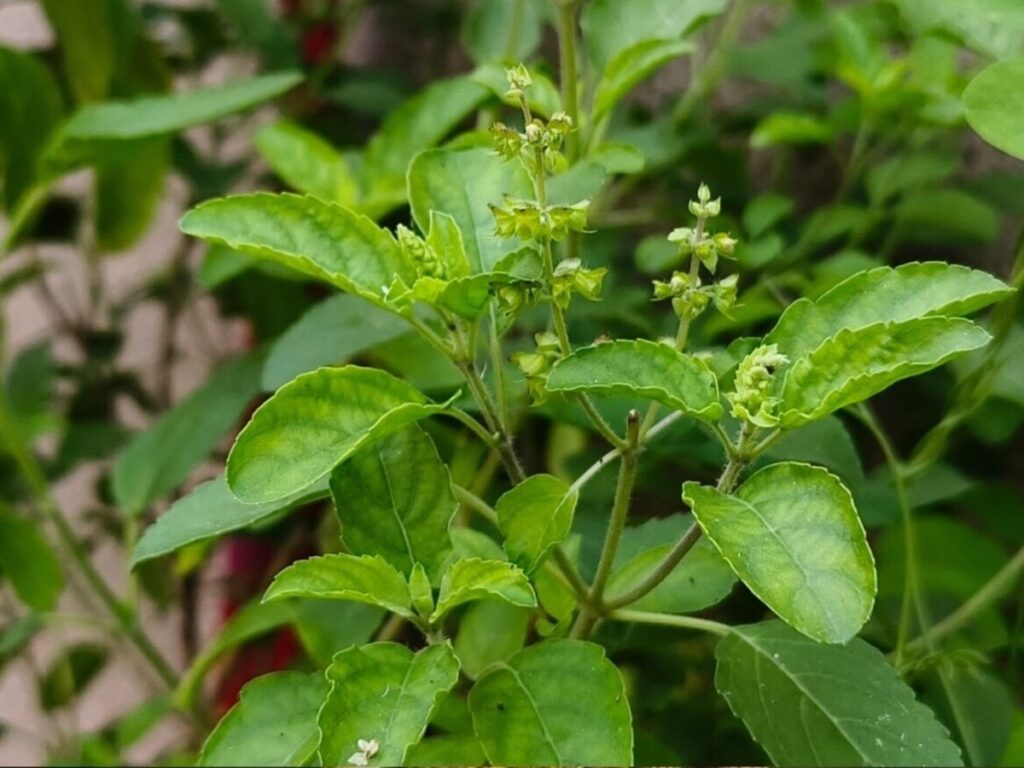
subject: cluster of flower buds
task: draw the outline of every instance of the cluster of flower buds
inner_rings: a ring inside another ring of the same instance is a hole
[[[721,210],[721,198],[711,199],[711,193],[707,185],[701,184],[698,191],[698,199],[689,201],[689,210],[698,219],[696,228],[678,228],[672,231],[668,237],[669,241],[678,245],[680,255],[684,257],[696,256],[703,265],[713,274],[716,270],[719,258],[724,257],[728,258],[733,256],[737,241],[726,233],[708,235],[705,231],[706,220],[719,215]]]
[[[513,315],[526,308],[533,306],[537,300],[539,291],[539,283],[524,281],[518,281],[511,283],[503,283],[494,285],[492,290],[499,309],[507,315]]]
[[[444,280],[448,278],[446,266],[427,242],[413,231],[403,225],[399,224],[396,231],[398,241],[404,256],[415,265],[419,276],[432,277]]]
[[[554,333],[547,331],[535,334],[536,349],[532,352],[518,352],[511,355],[511,360],[523,373],[532,402],[536,405],[541,403],[547,398],[547,391],[545,387],[547,376],[553,365],[562,355],[558,338]]]
[[[773,427],[779,422],[775,410],[779,400],[771,395],[776,370],[790,361],[786,356],[778,352],[777,344],[759,346],[745,357],[738,366],[735,378],[735,391],[726,395],[731,405],[731,413],[735,417],[761,427]]]
[[[560,242],[571,232],[586,232],[588,200],[575,204],[542,207],[534,201],[514,199],[506,197],[502,206],[490,205],[495,221],[495,234],[502,238],[516,237],[522,240],[542,242],[548,240]]]
[[[654,300],[671,299],[674,312],[679,318],[691,321],[700,315],[710,303],[714,303],[715,307],[724,314],[728,315],[735,303],[737,295],[738,275],[734,274],[709,285],[702,285],[700,278],[692,279],[688,273],[676,271],[669,281],[654,281]]]
[[[596,301],[600,299],[602,284],[608,269],[602,267],[590,269],[583,268],[582,263],[578,258],[562,260],[554,269],[551,284],[551,297],[553,302],[563,309],[568,309],[573,294],[577,293],[587,300]]]
[[[501,122],[493,123],[490,129],[492,144],[497,153],[506,160],[519,159],[529,166],[534,164],[538,155],[542,158],[544,171],[548,173],[558,173],[566,168],[567,162],[561,151],[565,138],[572,129],[572,120],[566,113],[558,111],[546,122],[534,117],[527,123],[522,133]]]

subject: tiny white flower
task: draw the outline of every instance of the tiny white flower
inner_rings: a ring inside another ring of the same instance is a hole
[[[356,752],[351,755],[348,760],[348,764],[352,766],[358,766],[361,768],[368,765],[368,757],[362,752]]]
[[[358,745],[360,749],[368,758],[374,756],[380,749],[379,743],[375,740],[368,740],[358,739]]]

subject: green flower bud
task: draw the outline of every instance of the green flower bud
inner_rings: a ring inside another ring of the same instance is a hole
[[[779,400],[771,395],[776,371],[779,367],[789,362],[788,358],[778,352],[777,344],[760,346],[751,352],[738,366],[735,378],[735,391],[726,395],[731,405],[731,411],[733,416],[761,427],[775,427],[779,421],[775,411]]]
[[[493,146],[498,153],[506,160],[516,159],[520,156],[522,148],[522,138],[519,133],[499,121],[491,125],[490,132]]]
[[[525,135],[526,141],[532,145],[538,145],[544,143],[545,136],[545,132],[543,124],[539,120],[535,119],[525,126]]]
[[[719,255],[725,257],[729,257],[733,256],[737,240],[733,238],[727,233],[719,233],[714,235],[712,239],[715,248]]]
[[[714,287],[714,302],[717,309],[724,314],[728,316],[730,311],[734,305],[737,297],[738,279],[738,274],[732,274],[718,282]]]
[[[573,130],[573,122],[570,116],[563,111],[558,111],[553,114],[548,122],[548,130],[552,133],[560,137],[564,137]]]
[[[520,95],[528,88],[532,85],[532,78],[526,65],[519,63],[511,67],[505,69],[506,78],[509,88],[509,94]]]

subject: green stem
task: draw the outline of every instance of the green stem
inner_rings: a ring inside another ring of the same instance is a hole
[[[917,575],[918,565],[916,531],[906,489],[906,472],[887,434],[868,406],[862,403],[852,410],[872,434],[882,451],[892,476],[901,515],[901,524],[903,529],[905,570],[895,651],[896,666],[900,666],[904,659],[910,628],[912,611],[916,610],[918,621],[926,638],[928,624]]]
[[[129,613],[111,590],[93,564],[70,524],[64,516],[52,495],[43,470],[21,435],[19,426],[9,409],[5,396],[0,392],[0,441],[17,464],[39,509],[48,517],[53,524],[62,547],[66,550],[89,586],[140,653],[146,659],[163,682],[171,689],[176,685],[177,675],[172,667],[140,628],[134,615]]]
[[[576,39],[576,14],[580,0],[557,0],[559,26],[558,30],[560,61],[560,79],[563,108],[572,121],[574,129],[566,139],[566,155],[570,165],[574,163],[579,156],[579,80],[577,66]]]
[[[619,609],[611,611],[605,617],[617,621],[648,624],[699,630],[721,636],[727,636],[731,631],[731,627],[722,623],[696,617],[681,615],[672,615],[649,612]]]
[[[640,417],[638,411],[632,410],[627,421],[627,446],[622,452],[619,474],[610,518],[598,566],[590,590],[588,603],[583,606],[571,633],[573,638],[584,639],[590,634],[601,612],[604,595],[628,516],[638,463],[640,440]]]
[[[933,647],[936,641],[966,626],[982,611],[1012,589],[1014,583],[1024,571],[1024,547],[1022,547],[1004,567],[997,573],[963,605],[906,645],[904,651],[915,651],[923,647],[928,648]]]
[[[679,101],[673,113],[673,119],[677,122],[684,122],[690,117],[693,111],[707,96],[725,73],[730,50],[741,32],[750,0],[734,0],[722,23],[718,36],[714,43],[710,46],[712,53],[695,77],[684,98]]]
[[[494,381],[498,412],[498,416],[502,424],[510,424],[510,418],[505,379],[504,362],[501,342],[498,332],[497,310],[492,302],[490,309],[489,342],[491,357],[491,363],[494,369]]]

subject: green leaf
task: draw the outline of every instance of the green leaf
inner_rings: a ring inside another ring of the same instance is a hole
[[[984,329],[963,318],[927,317],[899,323],[878,324],[853,330],[845,328],[788,369],[781,389],[780,422],[784,427],[795,427],[822,417],[841,408],[867,399],[899,380],[929,371],[960,355],[986,345],[991,337]]]
[[[522,244],[516,239],[501,240],[494,232],[494,222],[489,204],[500,205],[505,195],[523,198],[533,195],[531,183],[521,163],[504,163],[490,148],[478,147],[458,150],[439,149],[422,152],[413,160],[408,173],[409,199],[414,218],[421,231],[428,231],[431,210],[442,211],[452,216],[462,232],[467,255],[474,272],[490,271],[501,258],[521,248]]]
[[[777,463],[754,473],[732,496],[694,482],[684,483],[683,496],[705,533],[747,587],[781,618],[812,639],[828,643],[843,643],[854,637],[870,616],[878,586],[873,558],[851,496],[839,479],[822,468],[800,463]]]
[[[607,63],[623,51],[643,41],[678,39],[701,20],[721,13],[726,5],[726,0],[591,0],[584,8],[581,19],[584,40],[598,71],[602,71]]]
[[[61,562],[39,530],[37,525],[8,511],[0,504],[0,578],[6,578],[22,602],[37,611],[48,611],[54,608],[64,585],[64,573]]]
[[[128,101],[110,101],[83,108],[68,121],[63,132],[66,139],[82,141],[104,139],[135,139],[171,133],[217,120],[233,113],[247,109],[282,94],[301,82],[302,74],[286,72],[263,75],[222,85],[171,95],[146,97]]]
[[[473,601],[491,598],[498,598],[515,606],[534,607],[537,603],[534,591],[525,573],[513,564],[502,561],[485,560],[477,558],[468,558],[455,561],[447,570],[442,579],[436,607],[430,618],[430,623],[435,624],[455,607]]]
[[[842,329],[856,329],[883,322],[900,322],[928,315],[956,316],[970,314],[1010,295],[1011,291],[1003,282],[984,272],[941,262],[913,262],[895,268],[883,267],[858,273],[839,284],[815,300],[802,299],[790,305],[765,339],[765,343],[777,343],[780,352],[788,356],[792,362],[807,354]]]
[[[163,136],[121,143],[116,161],[104,158],[96,166],[96,230],[97,244],[100,250],[114,252],[124,250],[136,242],[146,231],[153,219],[158,203],[162,199],[171,161],[170,144]]]
[[[268,502],[285,498],[315,483],[366,445],[418,420],[443,410],[447,405],[429,403],[424,395],[408,384],[381,370],[350,365],[338,368],[322,368],[300,376],[280,389],[258,409],[236,440],[227,462],[227,482],[238,499],[251,503]]]
[[[471,678],[477,678],[493,664],[506,661],[525,646],[531,610],[495,599],[486,599],[475,603],[467,609],[460,622],[455,644],[455,651],[461,663],[462,670]]]
[[[717,645],[716,687],[776,765],[937,766],[962,765],[959,750],[927,707],[915,700],[914,693],[876,649],[856,638],[844,646],[819,644],[804,638],[780,622],[771,622],[737,627]]]
[[[292,122],[281,121],[265,127],[256,134],[254,144],[272,170],[293,189],[345,207],[356,207],[359,193],[357,180],[352,173],[344,157],[323,138]]]
[[[294,622],[295,628],[303,647],[316,666],[327,667],[336,653],[354,645],[360,645],[370,641],[387,614],[382,608],[366,604],[325,599],[307,598],[296,601]]]
[[[476,738],[471,734],[444,734],[425,738],[408,750],[405,766],[466,766],[485,765],[486,759]]]
[[[127,514],[135,516],[180,485],[192,470],[217,447],[259,390],[258,379],[263,360],[262,355],[254,354],[233,361],[223,366],[202,386],[161,416],[152,426],[135,436],[118,457],[112,474],[112,488],[116,502]]]
[[[924,189],[907,196],[895,208],[895,224],[901,241],[938,245],[948,247],[960,245],[985,245],[993,242],[999,233],[999,213],[993,206],[973,195],[958,189]]]
[[[371,305],[356,296],[340,294],[328,298],[312,307],[285,331],[271,346],[262,372],[262,385],[265,390],[273,391],[297,376],[322,366],[341,364],[374,347],[410,332],[408,324],[397,316]]]
[[[317,198],[285,194],[254,193],[209,200],[187,212],[180,223],[182,231],[195,237],[228,246],[247,255],[277,263],[383,306],[385,293],[396,277],[410,284],[415,278],[413,266],[407,262],[393,236],[366,217]]]
[[[543,0],[480,0],[464,15],[461,33],[462,43],[475,62],[480,63],[498,60],[527,61],[539,45],[546,8]]]
[[[42,0],[42,6],[59,43],[64,73],[76,102],[83,103],[100,101],[108,95],[118,55],[118,39],[115,18],[119,10],[119,4],[106,0],[83,0],[71,3],[60,0]]]
[[[495,506],[498,517],[498,526],[505,540],[504,547],[512,561],[529,574],[533,573],[544,561],[552,549],[563,541],[570,531],[580,492],[562,480],[551,475],[539,474],[528,478],[500,497]]]
[[[178,500],[151,525],[145,531],[133,551],[130,567],[134,568],[141,563],[168,554],[186,546],[249,527],[284,511],[316,501],[329,495],[326,479],[284,499],[260,504],[245,504],[231,493],[224,476],[198,485],[192,492]]]
[[[939,30],[952,35],[976,51],[993,58],[1003,58],[1019,55],[1024,47],[1024,8],[1015,0],[973,0],[968,6],[957,0],[898,0],[898,4],[915,31]]]
[[[1024,57],[992,64],[975,76],[964,91],[963,96],[966,118],[971,127],[989,143],[1001,150],[1020,159],[1024,159],[1024,130],[1021,126],[1024,119],[1024,101],[1018,86],[1024,76]]]
[[[664,344],[642,340],[618,340],[582,348],[556,363],[548,377],[546,385],[548,390],[559,392],[586,392],[610,396],[635,396],[647,398],[702,419],[716,420],[722,413],[715,376],[703,361],[683,354]]]
[[[444,80],[436,81],[391,113],[367,145],[364,178],[371,192],[378,176],[398,176],[403,178],[413,157],[420,151],[434,146],[457,126],[463,119],[477,108],[487,95],[487,91],[468,76],[460,76]]]
[[[305,597],[349,601],[379,606],[408,618],[413,616],[410,606],[411,600],[408,585],[404,577],[382,557],[341,554],[329,554],[299,561],[279,572],[264,595],[264,602],[293,597]]]
[[[632,609],[666,613],[690,613],[715,605],[729,595],[736,581],[732,570],[708,539],[701,538],[665,580],[638,601],[630,604]],[[667,518],[655,519],[624,530],[606,591],[609,600],[613,600],[625,594],[645,580],[661,562],[690,526],[696,524],[689,515],[673,515]]]
[[[331,478],[331,490],[342,527],[342,535],[350,553],[379,555],[408,576],[416,562],[422,564],[432,578],[439,576],[441,568],[452,550],[448,529],[458,506],[451,490],[449,473],[430,437],[415,424],[365,448],[335,470]]]
[[[632,764],[633,738],[630,709],[620,674],[599,645],[573,640],[549,640],[524,649],[505,663],[496,665],[476,682],[468,697],[475,731],[489,762],[494,765],[590,765],[623,766]]]
[[[30,54],[0,46],[0,114],[4,115],[0,123],[0,175],[2,179],[4,205],[9,213],[14,211],[22,197],[39,177],[39,160],[52,133],[60,120],[63,109],[61,97],[56,81],[46,66]]]
[[[617,103],[635,87],[668,62],[693,50],[693,44],[680,40],[646,39],[618,52],[609,62],[597,87],[594,98],[593,118],[595,122],[612,110]]]
[[[265,766],[304,766],[314,754],[320,737],[317,720],[318,711],[328,692],[328,684],[321,673],[307,674],[290,670],[264,675],[247,683],[241,692],[239,700],[215,727],[204,744],[199,761],[200,766],[260,765]]]
[[[325,765],[347,765],[351,755],[359,750],[358,740],[376,740],[380,750],[373,758],[373,765],[402,765],[410,748],[421,739],[440,697],[456,684],[459,670],[458,661],[448,643],[432,645],[415,654],[406,647],[392,643],[376,643],[340,651],[326,671],[330,689],[319,715],[319,724],[323,737],[319,749],[321,763]]]
[[[758,149],[782,145],[827,144],[834,141],[834,131],[831,126],[813,114],[786,112],[774,112],[761,120],[750,134],[751,146]]]

